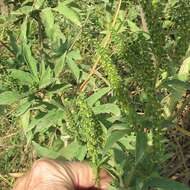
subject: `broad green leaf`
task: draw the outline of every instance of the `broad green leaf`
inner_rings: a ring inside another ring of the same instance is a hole
[[[62,71],[65,64],[66,53],[63,54],[63,55],[56,60],[55,65],[54,71],[55,75],[55,77],[59,77],[59,75]]]
[[[90,105],[88,106],[93,106],[99,99],[111,90],[111,88],[110,87],[106,87],[104,88],[96,90],[98,91],[96,92],[86,99],[88,104]]]
[[[39,83],[39,87],[40,89],[43,88],[47,87],[49,85],[53,82],[53,78],[51,70],[48,66],[41,78]]]
[[[64,42],[65,44],[66,39],[64,35],[61,31],[60,26],[56,23],[55,22],[54,27],[52,31],[52,38],[53,44],[55,47],[55,49],[60,47]]]
[[[68,53],[66,57],[66,61],[68,66],[75,77],[78,82],[79,80],[81,71],[77,64],[76,65],[76,61],[79,55],[78,56],[78,51],[73,51],[69,53]]]
[[[52,34],[54,26],[54,16],[52,11],[51,8],[46,8],[42,10],[40,14],[43,25],[44,25],[45,31],[49,39],[52,39]]]
[[[79,26],[81,26],[80,18],[78,13],[73,9],[71,7],[67,6],[66,5],[63,1],[63,4],[61,1],[56,8],[53,9],[59,12],[59,13],[65,16],[65,18],[69,19],[70,21]]]
[[[40,9],[43,5],[45,1],[46,0],[38,0],[34,1],[34,4],[33,5],[35,9]]]
[[[59,152],[60,154],[61,155],[68,160],[72,161],[74,159],[80,160],[80,161],[84,160],[86,153],[86,147],[82,145],[81,145],[76,141],[75,141],[71,143],[66,147],[60,150],[62,151]]]
[[[41,17],[42,22],[44,26],[46,34],[50,41],[55,47],[56,49],[59,45],[60,47],[60,39],[64,44],[65,40],[66,40],[64,35],[61,31],[59,25],[55,23],[54,19],[54,15],[51,8],[46,8],[44,9],[43,9],[40,15]]]
[[[190,69],[190,57],[189,57],[185,59],[182,64],[179,70],[178,75],[178,79],[182,81],[187,81],[189,79]]]
[[[142,30],[136,25],[137,24],[129,20],[127,20],[127,22],[132,32],[138,32]]]
[[[23,97],[19,94],[18,93],[18,92],[11,91],[7,91],[0,94],[0,105],[9,105],[21,99]]]
[[[18,108],[17,109],[15,113],[15,116],[18,117],[23,114],[29,109],[33,102],[34,101],[29,101],[26,99],[25,99],[21,101]]]
[[[23,43],[27,43],[27,31],[28,25],[27,27],[28,21],[27,17],[26,17],[21,25],[21,28],[20,32],[21,30],[20,37],[20,38]]]
[[[20,123],[24,131],[25,133],[29,125],[30,117],[30,111],[29,110],[25,112],[20,118]]]
[[[13,69],[8,70],[10,71],[10,76],[15,79],[19,81],[21,84],[28,85],[33,85],[35,81],[33,75],[28,72],[26,72],[21,70]]]
[[[125,129],[121,130],[116,130],[112,131],[110,135],[109,135],[104,148],[104,152],[110,151],[108,150],[119,140],[126,135],[127,130],[123,130]]]
[[[64,112],[60,110],[52,110],[50,111],[43,117],[38,121],[37,126],[35,130],[35,134],[37,132],[43,132],[48,130],[50,128],[48,127],[54,126],[58,124],[61,119],[62,121],[63,115],[64,117]]]
[[[28,65],[32,73],[38,81],[38,75],[37,64],[38,64],[36,59],[32,56],[32,53],[30,48],[29,45],[27,45],[24,41],[22,44],[22,50],[24,58],[24,59]]]
[[[33,138],[33,132],[30,130],[28,130],[30,119],[30,111],[28,110],[20,116],[20,118],[19,122],[24,132],[27,139],[27,144],[30,143],[32,138]]]
[[[11,14],[16,15],[24,15],[22,14],[28,15],[29,13],[33,11],[33,6],[24,6],[20,8],[15,11],[11,11]]]
[[[75,0],[64,0],[62,3],[61,1],[62,5],[67,5],[73,2]]]
[[[10,44],[12,49],[16,56],[19,51],[19,48],[17,42],[16,36],[15,33],[14,35],[12,31],[8,31],[9,41]]]
[[[39,156],[42,157],[48,158],[51,159],[57,159],[59,157],[59,153],[55,151],[50,148],[48,148],[44,147],[33,141],[32,140],[32,145],[33,143],[34,148]]]
[[[134,152],[136,143],[136,138],[135,133],[131,133],[131,134],[126,136],[126,137],[119,140],[119,141],[125,148],[125,149],[129,151],[129,150],[133,150]]]
[[[118,116],[122,113],[121,112],[119,108],[116,104],[109,103],[107,104],[99,105],[92,108],[95,114],[107,113],[111,113],[117,116]]]
[[[77,49],[70,51],[67,55],[67,57],[73,59],[74,61],[79,60],[83,59],[82,58],[80,52],[80,50],[78,49]]]
[[[147,147],[147,134],[143,132],[137,132],[136,141],[136,165],[140,163],[138,162],[141,162],[145,155],[145,154]]]
[[[47,95],[56,94],[58,94],[64,92],[64,91],[72,88],[72,85],[70,84],[67,85],[63,84],[56,84],[52,86],[54,87],[49,89],[48,90]]]
[[[160,177],[151,177],[151,178],[147,180],[143,188],[143,190],[150,188],[161,188],[165,190],[190,190],[190,188],[181,183],[168,179]]]

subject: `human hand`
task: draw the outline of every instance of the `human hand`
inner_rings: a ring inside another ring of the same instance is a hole
[[[99,187],[96,186],[95,181],[95,176],[94,176],[92,168],[86,163],[80,162],[70,162],[62,163],[60,162],[47,159],[42,159],[37,161],[33,164],[33,165],[30,171],[24,176],[17,180],[13,188],[13,190],[86,190],[90,189],[93,190],[107,190],[110,183],[112,179],[111,178],[106,171],[102,169],[99,174],[100,180]]]

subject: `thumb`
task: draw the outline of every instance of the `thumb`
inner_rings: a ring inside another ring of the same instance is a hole
[[[64,163],[64,165],[65,169],[69,172],[68,174],[70,177],[71,175],[73,179],[72,180],[74,184],[75,188],[84,189],[88,189],[92,187],[97,187],[96,184],[96,176],[94,175],[92,167],[87,163],[83,162],[84,163],[76,162],[67,162],[69,163]],[[108,189],[108,187],[112,180],[111,176],[108,173],[105,169],[101,169],[99,175],[99,188],[103,190],[104,189]],[[70,173],[72,174],[69,174]]]

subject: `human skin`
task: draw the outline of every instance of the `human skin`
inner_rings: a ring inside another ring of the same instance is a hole
[[[93,170],[90,165],[84,162],[69,162],[61,163],[61,162],[48,159],[42,159],[35,162],[32,167],[30,171],[25,175],[17,180],[12,190],[86,190],[91,189],[107,190],[110,182],[111,182],[111,178],[105,170],[101,169],[99,175],[100,179],[99,186],[98,188],[95,182],[95,175],[93,174]]]

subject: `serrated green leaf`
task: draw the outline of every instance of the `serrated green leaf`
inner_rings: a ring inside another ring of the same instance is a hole
[[[34,101],[29,101],[25,99],[23,100],[22,100],[20,104],[19,105],[19,106],[16,111],[15,114],[16,117],[18,117],[23,114],[29,109],[33,102]]]
[[[55,77],[58,77],[62,71],[65,64],[66,54],[65,52],[63,55],[56,60],[54,71],[55,75]]]
[[[137,132],[136,141],[136,165],[140,163],[138,162],[141,162],[145,155],[147,148],[147,144],[148,140],[147,138],[147,134],[143,132]]]
[[[40,89],[43,88],[47,87],[49,85],[53,82],[53,78],[52,73],[50,67],[48,67],[45,71],[41,78],[39,83],[39,87]]]
[[[42,22],[44,26],[46,34],[52,44],[57,48],[57,45],[58,47],[61,39],[62,43],[64,43],[66,39],[64,35],[61,31],[59,25],[55,23],[54,19],[54,15],[51,8],[47,8],[43,9],[40,15],[41,17]]]
[[[173,96],[175,96],[176,99],[180,99],[184,94],[186,91],[186,90],[190,88],[190,84],[187,82],[181,81],[177,79],[171,79],[173,80],[169,80],[164,82],[164,87],[165,85],[167,89],[171,92]]]
[[[99,105],[92,108],[95,114],[107,113],[111,113],[117,116],[118,116],[122,113],[121,112],[119,108],[116,104],[109,103],[107,104]]]
[[[182,81],[187,81],[189,79],[190,69],[190,57],[189,57],[185,59],[182,64],[179,70],[178,75],[178,79]]]
[[[20,37],[20,38],[23,43],[27,43],[27,31],[28,25],[27,27],[28,21],[27,17],[26,17],[21,25],[21,28],[20,32],[21,30]]]
[[[73,2],[75,0],[64,0],[62,3],[61,1],[62,5],[67,5]]]
[[[93,106],[99,99],[111,90],[111,88],[110,87],[106,87],[104,88],[96,90],[98,91],[96,92],[86,99],[87,102],[89,106]]]
[[[32,143],[34,147],[34,148],[39,156],[42,157],[48,158],[51,159],[57,159],[59,157],[59,153],[49,148],[44,147],[33,141],[32,142]]]
[[[104,152],[110,151],[108,150],[119,140],[126,135],[127,131],[128,130],[123,129],[121,130],[116,130],[112,131],[110,135],[109,135],[104,148]]]
[[[163,188],[165,190],[190,190],[190,188],[181,183],[175,181],[160,177],[150,177],[152,178],[148,179],[143,187],[143,190],[147,189],[148,188]]]
[[[33,5],[35,9],[40,9],[43,5],[45,1],[46,0],[38,0],[34,1],[34,4]]]
[[[8,31],[9,41],[10,44],[12,49],[16,56],[18,54],[19,50],[19,48],[17,42],[16,37],[13,33],[12,31]]]
[[[32,73],[35,77],[36,80],[38,80],[38,73],[37,64],[38,64],[36,59],[32,56],[32,53],[30,48],[29,45],[27,45],[24,41],[22,44],[22,48],[23,56],[25,61],[28,65]]]
[[[27,111],[23,113],[20,117],[20,118],[19,122],[24,132],[27,139],[27,144],[31,142],[31,140],[33,137],[33,133],[30,129],[29,131],[28,128],[30,120],[30,112],[28,109]]]
[[[66,5],[63,1],[63,4],[61,1],[56,8],[53,9],[55,10],[61,14],[65,16],[65,18],[69,19],[70,21],[79,26],[81,26],[80,18],[78,13],[73,9],[71,7],[67,6]]]
[[[54,26],[54,16],[52,11],[51,8],[46,8],[42,10],[40,14],[43,25],[44,25],[45,31],[49,39],[52,39],[52,33]]]
[[[26,72],[21,70],[13,69],[8,70],[10,71],[10,76],[15,79],[19,81],[21,84],[28,85],[33,85],[35,82],[35,80],[33,76],[28,72]]]
[[[67,57],[73,59],[74,61],[79,60],[83,59],[82,58],[80,52],[80,50],[78,49],[74,49],[76,50],[70,51],[67,55]]]
[[[50,111],[43,117],[38,121],[37,126],[35,130],[35,133],[39,132],[43,132],[48,130],[50,128],[48,127],[54,126],[59,123],[60,119],[61,121],[64,115],[64,112],[60,110],[52,110]]]
[[[31,12],[33,11],[33,6],[24,6],[20,8],[15,11],[12,11],[11,14],[16,15],[23,15],[23,14],[27,15]]]
[[[86,150],[87,151],[85,146],[81,145],[76,141],[73,142],[62,149],[61,149],[59,153],[61,154],[59,155],[61,155],[68,160],[72,161],[72,160],[76,159],[80,161],[84,160],[86,154]]]
[[[127,20],[127,22],[132,32],[138,32],[142,30],[136,25],[137,24],[129,20]]]
[[[61,92],[63,92],[68,89],[71,89],[72,87],[72,85],[70,84],[67,85],[63,84],[57,84],[52,87],[54,88],[48,89],[47,95],[50,94],[57,94]]]
[[[79,81],[80,75],[80,70],[76,63],[71,59],[68,59],[67,57],[67,64],[71,71],[75,77],[77,81]]]
[[[23,97],[17,92],[11,91],[7,91],[0,94],[0,105],[9,105],[17,101]]]
[[[77,64],[76,65],[75,61],[80,59],[81,57],[79,51],[75,50],[77,51],[72,51],[67,54],[66,59],[67,64],[71,71],[75,77],[78,82],[79,80],[81,71]]]

